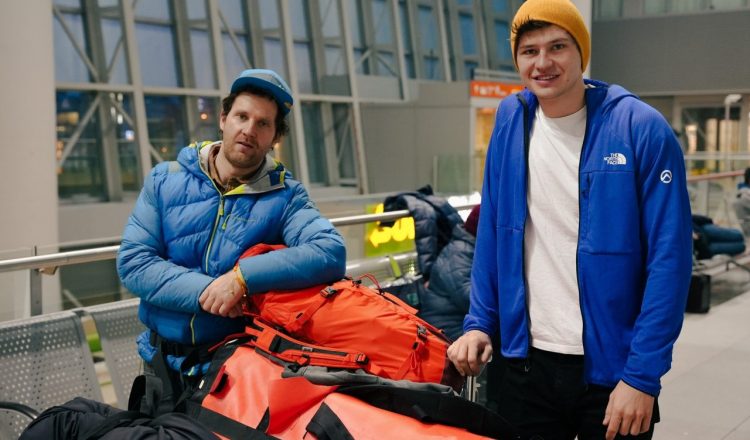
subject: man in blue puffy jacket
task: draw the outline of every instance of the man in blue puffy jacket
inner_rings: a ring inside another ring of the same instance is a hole
[[[500,414],[520,428],[547,439],[651,438],[658,411],[659,380],[670,369],[672,349],[681,329],[691,271],[691,222],[683,155],[673,131],[660,114],[621,87],[582,78],[590,54],[590,37],[578,9],[568,0],[528,0],[518,9],[511,31],[511,49],[525,90],[501,101],[487,154],[481,209],[472,274],[470,309],[464,321],[464,335],[449,348],[449,356],[463,374],[477,374],[492,354],[490,335],[501,335],[501,354],[494,356],[507,365],[498,398]]]
[[[303,187],[270,153],[273,147],[289,131],[286,117],[293,103],[289,88],[278,74],[270,70],[250,69],[242,72],[232,85],[230,95],[223,99],[220,120],[222,141],[196,143],[181,150],[176,161],[158,164],[148,177],[126,226],[117,260],[118,271],[124,285],[141,299],[139,316],[149,330],[138,337],[138,351],[144,360],[147,391],[140,410],[153,413],[170,410],[184,390],[196,382],[207,366],[207,348],[244,328],[240,313],[240,301],[243,296],[274,289],[296,289],[340,279],[345,273],[345,246],[342,238],[330,222],[323,218]],[[286,249],[238,261],[239,256],[248,248],[261,242],[287,245]],[[162,395],[155,402],[147,399],[154,393]],[[187,356],[191,365],[183,364]]]

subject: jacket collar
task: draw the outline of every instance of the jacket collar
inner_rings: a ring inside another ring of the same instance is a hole
[[[273,191],[284,187],[284,181],[287,175],[287,171],[282,163],[277,161],[269,154],[268,154],[260,170],[248,181],[225,193],[224,195],[253,194],[259,194]],[[185,167],[195,174],[200,176],[205,179],[211,181],[207,166],[209,153],[213,147],[221,144],[221,141],[210,142],[206,141],[192,144],[181,153],[178,159]]]

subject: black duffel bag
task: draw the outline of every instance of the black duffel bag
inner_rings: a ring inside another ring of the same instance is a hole
[[[169,413],[153,418],[136,411],[124,411],[106,404],[79,397],[62,405],[51,407],[39,415],[22,433],[18,440],[42,440],[59,439],[94,440],[98,439],[107,440],[123,439],[142,440],[217,440],[217,437],[203,426],[181,413]]]

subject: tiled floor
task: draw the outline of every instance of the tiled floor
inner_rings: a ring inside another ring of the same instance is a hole
[[[750,440],[750,301],[749,274],[736,269],[725,275],[714,277],[712,289],[712,308],[706,315],[686,314],[683,329],[674,351],[672,370],[663,378],[663,387],[660,399],[662,421],[656,427],[654,439],[665,440],[697,439],[704,440]]]

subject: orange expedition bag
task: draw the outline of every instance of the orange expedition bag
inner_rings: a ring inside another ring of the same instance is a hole
[[[468,440],[521,438],[502,418],[479,405],[455,396],[449,386],[402,381],[396,382],[369,374],[358,368],[356,358],[351,363],[347,353],[318,346],[307,346],[256,321],[249,324],[246,335],[239,335],[218,348],[206,373],[195,392],[187,402],[187,413],[222,438],[263,440],[268,439],[349,439],[353,440],[403,438],[412,440],[443,439],[464,439]],[[278,341],[263,348],[255,344],[263,337]],[[345,365],[342,369],[319,366],[318,362]],[[310,354],[307,361],[300,362],[296,352]],[[295,357],[298,361],[284,361]]]
[[[320,285],[296,291],[273,291],[249,296],[244,306],[244,314],[280,327],[287,333],[300,341],[337,349],[357,351],[365,354],[368,361],[360,366],[366,371],[388,379],[440,383],[450,386],[458,392],[463,385],[464,379],[449,360],[446,353],[450,342],[443,332],[416,316],[416,310],[395,296],[381,290],[368,287],[359,280],[344,279],[329,285]],[[247,250],[239,259],[274,251],[285,246],[260,244]]]

